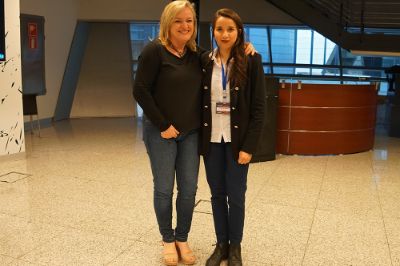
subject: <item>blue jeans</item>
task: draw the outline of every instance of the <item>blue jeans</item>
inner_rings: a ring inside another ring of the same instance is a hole
[[[237,159],[233,158],[231,143],[210,143],[209,152],[204,159],[207,181],[210,187],[212,197],[211,198],[215,230],[218,243],[223,243],[240,244],[242,240],[245,215],[245,194],[247,187],[247,182],[248,164],[244,165],[238,164]]]
[[[199,166],[198,143],[198,130],[180,135],[174,139],[165,139],[161,137],[160,130],[156,127],[147,119],[143,117],[143,138],[150,160],[153,175],[154,189],[154,206],[160,232],[164,242],[174,242],[175,240],[183,242],[187,241],[188,235],[191,225],[197,188]],[[175,230],[172,227],[172,202],[175,177],[176,174],[177,188],[176,210],[177,216],[177,224]]]

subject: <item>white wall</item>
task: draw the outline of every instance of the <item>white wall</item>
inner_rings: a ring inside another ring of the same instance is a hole
[[[75,28],[77,22],[78,6],[77,0],[20,0],[20,5],[21,13],[41,16],[45,16],[45,74],[47,93],[37,98],[38,104],[38,111],[41,118],[51,118],[53,117],[66,64]],[[11,0],[14,2],[19,2],[16,0]]]
[[[25,151],[22,102],[21,85],[21,58],[20,35],[19,5],[19,1],[11,0],[5,0],[5,31],[7,36],[6,39],[6,62],[0,63],[0,156],[10,154],[12,154]]]
[[[134,115],[134,108],[132,90],[132,79],[130,51],[129,27],[128,23],[90,23],[89,35],[84,58],[82,65],[71,112],[71,118],[84,117],[121,117]]]

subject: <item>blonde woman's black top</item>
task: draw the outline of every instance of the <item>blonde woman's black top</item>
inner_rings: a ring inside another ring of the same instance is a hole
[[[184,133],[200,127],[201,107],[201,86],[202,74],[200,64],[200,54],[187,49],[185,55],[180,58],[172,54],[161,44],[158,39],[149,43],[143,50],[140,56],[134,84],[133,95],[143,110],[147,118],[162,131],[166,130],[172,124],[180,133]]]

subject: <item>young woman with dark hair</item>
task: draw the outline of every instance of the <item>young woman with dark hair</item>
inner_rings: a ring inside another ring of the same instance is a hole
[[[243,24],[237,13],[229,9],[221,9],[216,12],[213,24],[213,36],[218,46],[212,53],[202,55],[203,74],[203,92],[202,129],[200,151],[204,158],[207,180],[210,187],[214,222],[217,244],[215,250],[206,263],[207,266],[219,266],[221,261],[228,259],[228,266],[235,266],[242,265],[241,250],[245,212],[245,196],[249,163],[256,149],[263,125],[265,99],[264,80],[264,73],[260,55],[246,56],[244,50],[244,31]]]

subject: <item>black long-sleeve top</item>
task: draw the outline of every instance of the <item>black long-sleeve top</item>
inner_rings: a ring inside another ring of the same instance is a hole
[[[202,76],[199,53],[188,49],[183,57],[179,58],[171,53],[161,44],[159,40],[155,40],[146,45],[139,57],[139,61],[134,86],[133,95],[143,110],[147,118],[162,131],[166,130],[172,124],[180,133],[184,133],[200,127],[201,113],[201,84]]]

